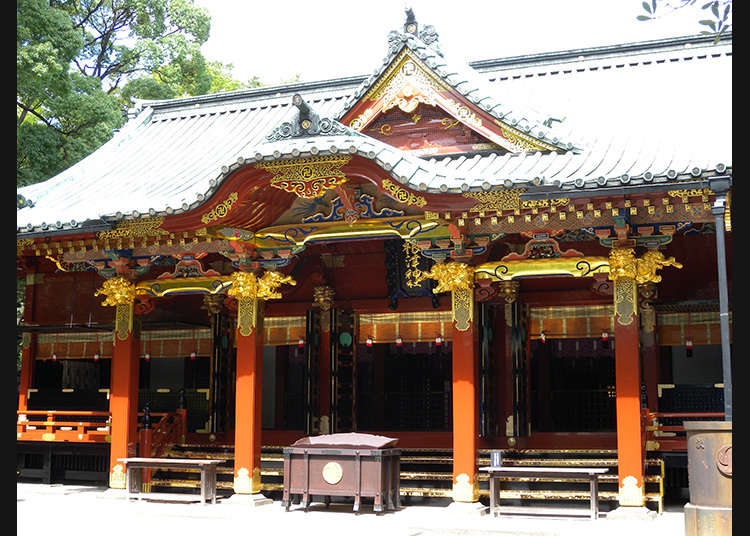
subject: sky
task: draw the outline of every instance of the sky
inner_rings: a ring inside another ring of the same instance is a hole
[[[438,33],[441,50],[449,57],[467,62],[477,60],[650,40],[698,34],[702,28],[697,21],[706,17],[696,6],[672,12],[655,21],[637,21],[636,16],[643,13],[642,0],[381,0],[364,2],[360,0],[196,0],[196,4],[208,9],[211,15],[211,34],[201,49],[206,59],[233,64],[233,77],[244,82],[256,75],[265,86],[286,82],[297,75],[305,82],[368,74],[380,65],[387,52],[387,35],[390,30],[403,28],[405,5],[411,5],[419,25],[433,25]]]

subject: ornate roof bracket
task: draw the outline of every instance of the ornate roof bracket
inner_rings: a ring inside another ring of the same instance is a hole
[[[266,140],[271,142],[296,138],[301,138],[315,136],[352,135],[360,135],[349,129],[334,119],[326,118],[320,118],[318,114],[304,100],[300,94],[295,94],[292,99],[292,103],[297,109],[295,116],[291,121],[282,123],[266,136]]]

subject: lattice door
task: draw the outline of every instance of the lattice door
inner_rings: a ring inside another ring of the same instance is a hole
[[[357,327],[356,314],[351,310],[332,310],[331,335],[331,365],[330,369],[331,377],[331,433],[350,432],[357,430],[356,417],[356,341]]]
[[[305,435],[314,435],[320,433],[320,404],[319,399],[320,377],[320,328],[321,314],[329,314],[318,310],[308,310],[306,315],[305,358],[304,394],[305,412]]]

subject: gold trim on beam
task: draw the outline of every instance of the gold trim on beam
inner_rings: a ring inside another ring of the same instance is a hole
[[[519,277],[561,275],[579,277],[591,277],[597,273],[609,273],[609,261],[607,257],[593,256],[589,257],[571,257],[548,259],[532,259],[512,261],[496,261],[480,264],[475,268],[475,279],[491,279],[497,281],[510,280]]]
[[[147,294],[156,297],[163,297],[171,294],[192,293],[218,294],[223,292],[233,284],[229,276],[220,276],[218,277],[207,277],[185,278],[166,280],[155,280],[141,281],[136,285],[135,290],[137,294]]]
[[[412,238],[418,235],[425,237],[427,232],[432,231],[445,224],[435,221],[427,221],[417,218],[408,217],[388,220],[379,219],[360,220],[351,226],[344,221],[307,224],[299,224],[271,227],[259,230],[250,242],[260,248],[298,247],[303,246],[310,242],[346,239],[356,239],[386,237]]]

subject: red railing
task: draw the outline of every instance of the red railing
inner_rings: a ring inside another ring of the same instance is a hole
[[[44,410],[18,410],[17,415],[17,439],[25,441],[49,441],[95,443],[103,443],[109,441],[111,422],[110,412],[90,411]]]
[[[686,451],[687,447],[685,429],[681,422],[677,425],[666,425],[662,424],[661,419],[667,419],[671,418],[684,420],[709,418],[712,419],[723,419],[725,415],[724,412],[654,412],[644,409],[646,437],[647,442],[651,443],[650,450],[665,451]]]
[[[150,419],[159,418],[155,425],[148,427],[139,426],[139,439],[141,447],[142,456],[155,457],[159,457],[172,445],[184,441],[187,428],[186,410],[177,410],[176,412],[166,413],[150,413]],[[143,417],[143,412],[138,414]]]

